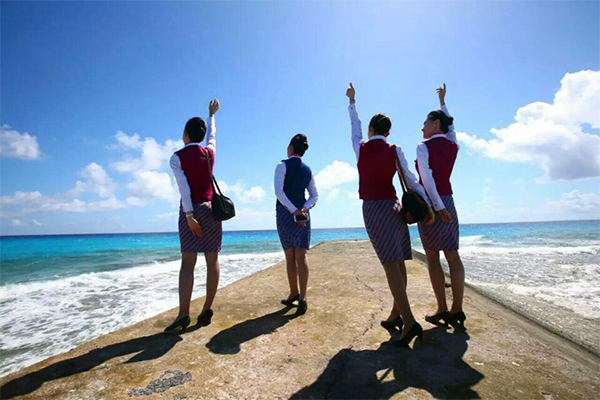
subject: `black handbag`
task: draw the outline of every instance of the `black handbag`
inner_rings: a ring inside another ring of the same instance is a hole
[[[425,200],[417,193],[409,189],[408,189],[399,158],[397,153],[396,146],[393,146],[394,153],[396,161],[396,169],[397,169],[403,194],[401,199],[402,205],[401,216],[407,224],[411,224],[425,220],[428,214],[429,206]]]
[[[212,211],[214,218],[220,221],[224,221],[233,218],[236,214],[234,205],[231,199],[223,195],[218,185],[217,181],[212,173],[211,165],[210,160],[209,153],[207,150],[207,160],[208,170],[213,190],[213,195],[211,203]]]

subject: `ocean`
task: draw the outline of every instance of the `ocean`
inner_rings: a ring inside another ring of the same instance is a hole
[[[52,356],[71,349],[98,336],[123,328],[177,306],[177,282],[180,260],[178,237],[176,233],[150,233],[146,234],[120,234],[0,237],[0,377]],[[466,270],[467,282],[479,290],[560,331],[592,349],[600,348],[598,331],[600,324],[600,221],[559,222],[461,225],[460,253]],[[225,232],[220,260],[222,287],[284,260],[276,231]],[[312,245],[325,241],[367,239],[365,228],[313,230]],[[204,296],[205,269],[203,257],[199,257],[196,273],[194,298]],[[410,227],[413,249],[422,250],[416,227]],[[282,297],[286,294],[287,287],[281,287]]]

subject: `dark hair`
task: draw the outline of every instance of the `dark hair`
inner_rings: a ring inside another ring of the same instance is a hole
[[[189,119],[186,124],[184,129],[187,133],[191,141],[192,142],[196,142],[200,143],[204,140],[206,132],[206,123],[202,118],[198,117],[194,117]]]
[[[445,133],[447,133],[449,129],[449,126],[453,124],[453,117],[449,117],[441,110],[434,110],[428,114],[427,118],[433,120],[431,121],[439,120],[440,122],[440,129]]]
[[[390,131],[392,124],[391,118],[388,115],[381,113],[374,115],[370,121],[369,126],[373,127],[373,129],[377,134],[381,135]]]
[[[297,134],[291,139],[290,144],[293,148],[293,153],[302,156],[306,151],[309,147],[306,135],[300,133],[298,134]]]

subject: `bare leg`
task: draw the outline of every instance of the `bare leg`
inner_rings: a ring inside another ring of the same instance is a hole
[[[447,311],[447,305],[445,295],[445,278],[439,256],[439,251],[426,251],[427,262],[429,274],[432,286],[437,302],[437,310],[432,315]]]
[[[456,313],[462,311],[464,292],[464,286],[465,276],[464,267],[459,255],[458,250],[445,250],[444,253],[449,264],[451,283],[452,285],[453,301],[452,307],[450,313]]]
[[[205,254],[205,258],[207,266],[206,292],[206,296],[204,305],[202,311],[203,312],[212,308],[212,305],[217,292],[219,282],[220,274],[220,269],[218,259],[218,252],[210,252]]]
[[[392,321],[400,317],[400,311],[395,302],[394,300],[392,309],[388,318],[387,321]],[[400,263],[400,272],[403,278],[406,285],[407,285],[407,274],[406,265],[404,262]]]
[[[309,273],[307,255],[308,250],[303,248],[295,248],[295,258],[297,266],[300,286],[300,300],[306,300],[307,294],[307,288]]]
[[[289,300],[299,294],[298,283],[298,269],[296,264],[295,251],[294,247],[285,250],[285,252],[287,275],[290,288],[290,294],[288,298]]]
[[[184,252],[182,255],[182,263],[179,276],[179,313],[177,318],[187,316],[189,316],[190,303],[194,284],[194,270],[197,258],[197,253]]]
[[[398,260],[383,264],[389,286],[395,301],[404,322],[404,326],[402,336],[403,337],[414,324],[416,322],[411,310],[406,291],[406,287],[404,279],[402,275],[400,265],[405,263],[403,260]]]

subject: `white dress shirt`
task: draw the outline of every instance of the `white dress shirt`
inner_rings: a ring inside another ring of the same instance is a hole
[[[456,143],[456,134],[453,123],[446,134],[442,133],[438,133],[425,140],[417,146],[417,160],[420,176],[426,191],[433,205],[434,211],[439,211],[446,208],[437,190],[432,171],[429,165],[429,154],[428,149],[425,143],[430,140],[441,137]],[[451,117],[445,105],[440,108],[448,117]]]
[[[169,163],[171,167],[180,192],[182,203],[183,213],[193,211],[193,207],[190,188],[184,172],[181,166],[181,162],[178,155],[174,153],[171,158]],[[207,143],[206,148],[212,150],[213,154],[216,154],[216,130],[215,117],[211,115],[208,119],[208,123],[206,137]],[[190,146],[197,146],[201,144],[193,142],[184,146],[184,148]]]
[[[277,166],[275,170],[274,182],[275,194],[278,200],[293,214],[298,208],[289,200],[284,191],[284,183],[286,172],[286,166],[285,162],[280,162]],[[309,210],[314,207],[318,200],[318,194],[313,175],[307,188],[309,196],[303,207]],[[290,158],[300,158],[300,157],[292,155]]]
[[[431,206],[431,203],[427,196],[423,187],[419,183],[416,177],[409,168],[403,152],[400,146],[396,146],[396,149],[400,163],[408,188],[409,189],[417,193]],[[355,103],[351,103],[348,108],[350,116],[352,131],[351,140],[352,138],[352,145],[358,162],[360,155],[360,149],[363,142],[364,144],[361,123],[356,108]],[[387,138],[382,135],[375,135],[370,138],[370,140],[384,140],[387,144]]]

